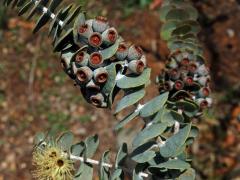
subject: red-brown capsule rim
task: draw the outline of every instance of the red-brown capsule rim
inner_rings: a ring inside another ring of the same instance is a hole
[[[202,89],[202,92],[205,97],[209,96],[210,95],[210,91],[208,87],[207,89],[206,87]]]
[[[83,51],[81,51],[78,53],[77,54],[75,58],[75,62],[80,63],[84,60],[84,55],[85,55]]]
[[[176,81],[174,87],[178,90],[179,90],[183,89],[184,86],[182,82],[180,81]]]
[[[91,98],[90,96],[90,100],[93,105],[97,106],[101,106],[102,103],[100,99],[99,100],[96,96],[92,96]]]
[[[100,65],[101,64],[103,59],[102,60],[102,55],[100,53],[96,52],[92,54],[91,53],[90,62],[92,65]]]
[[[192,77],[187,77],[185,81],[187,85],[192,85],[194,81]]]
[[[89,38],[89,44],[95,47],[99,47],[102,43],[102,39],[101,34],[97,33],[93,33]]]
[[[88,76],[85,71],[80,69],[80,70],[77,71],[76,75],[77,79],[81,82],[86,82],[88,78]]]
[[[115,42],[117,38],[117,34],[116,31],[111,29],[111,30],[108,31],[108,38],[110,42]]]
[[[186,66],[189,64],[190,60],[187,58],[185,58],[181,61],[181,65]]]
[[[144,62],[140,61],[137,61],[136,71],[139,73],[142,73],[144,70],[145,66]]]
[[[108,79],[108,74],[105,72],[101,73],[96,76],[96,78],[97,83],[101,83],[99,84],[105,83]]]
[[[94,19],[101,22],[107,23],[108,19],[106,17],[102,16],[98,16]]]
[[[85,33],[89,27],[89,25],[88,24],[85,24],[81,25],[78,32],[81,34]]]
[[[209,103],[208,104],[207,100],[204,100],[200,102],[200,108],[203,108],[201,109],[208,107]]]

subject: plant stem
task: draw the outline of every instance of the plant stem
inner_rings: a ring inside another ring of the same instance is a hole
[[[82,157],[71,155],[70,154],[70,159],[75,160],[77,160],[82,162],[86,162],[94,165],[100,165],[100,162],[99,161],[87,158],[85,159]],[[102,166],[110,168],[114,167],[113,166],[112,164],[106,163],[105,164],[103,161]],[[146,179],[149,175],[149,174],[141,172],[139,174],[140,177],[145,177]]]

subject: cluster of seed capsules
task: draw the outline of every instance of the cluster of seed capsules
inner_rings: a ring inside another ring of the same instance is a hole
[[[137,46],[126,43],[118,33],[116,29],[110,26],[106,18],[104,17],[97,17],[93,19],[86,20],[84,14],[80,14],[75,23],[73,31],[75,43],[82,47],[73,51],[72,48],[68,49],[62,51],[61,62],[66,73],[74,80],[76,85],[80,86],[83,95],[88,102],[98,107],[103,107],[101,108],[110,107],[109,102],[115,98],[110,96],[114,96],[112,92],[117,89],[115,81],[118,74],[130,74],[134,76],[140,75],[144,70],[146,66],[146,58],[141,48]],[[115,73],[111,72],[109,67],[113,65]]]
[[[168,91],[170,92],[170,97],[169,95],[170,100],[174,100],[174,101],[186,98],[190,99],[196,103],[200,107],[200,111],[212,105],[212,99],[209,97],[210,93],[210,88],[209,84],[210,80],[209,69],[205,65],[204,60],[199,56],[194,54],[190,51],[186,51],[182,52],[179,50],[170,55],[169,60],[166,66],[161,75],[157,78],[157,82],[159,85],[159,89],[160,93]]]

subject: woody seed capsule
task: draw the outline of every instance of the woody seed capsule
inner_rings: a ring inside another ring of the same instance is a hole
[[[172,81],[166,81],[163,85],[164,90],[168,91],[172,90],[174,86],[174,82]]]
[[[75,63],[80,66],[87,66],[90,58],[90,55],[87,53],[83,51],[81,51],[77,53],[75,57]]]
[[[140,74],[144,71],[145,65],[143,61],[139,60],[134,60],[132,61],[131,61],[128,65],[129,70],[134,73],[139,74]]]
[[[191,86],[193,83],[193,77],[189,76],[188,76],[184,78],[184,82],[187,86]]]
[[[209,76],[201,76],[203,77],[199,77],[197,80],[200,85],[205,86],[210,82],[210,80]]]
[[[107,45],[110,45],[115,43],[118,37],[118,34],[115,28],[111,28],[107,29],[106,31],[104,31],[102,35],[103,39],[103,43]]]
[[[181,81],[179,80],[175,82],[174,86],[176,90],[182,90],[184,87],[184,83]]]
[[[198,100],[197,98],[197,103],[201,109],[203,109],[209,106],[208,101],[207,100],[203,98],[199,98]]]
[[[131,60],[129,61],[139,59],[143,54],[143,50],[138,46],[133,45],[129,48],[128,55],[128,60]]]
[[[118,60],[123,60],[127,57],[128,53],[128,48],[126,44],[124,43],[120,43],[120,44],[116,53],[116,55],[115,55]]]
[[[106,69],[102,67],[97,69],[94,71],[94,79],[97,83],[101,84],[105,83],[108,79],[108,73]]]
[[[198,93],[199,96],[201,97],[205,97],[209,96],[210,92],[210,89],[206,87],[204,87],[200,89]]]
[[[101,46],[102,42],[102,37],[100,33],[94,32],[96,33],[91,34],[91,35],[88,40],[89,44],[94,47],[98,47]]]
[[[90,97],[90,102],[95,106],[99,107],[103,104],[104,100],[104,98],[102,94],[100,93],[96,94],[98,95],[94,95]]]
[[[88,82],[92,77],[93,76],[93,72],[92,71],[89,67],[85,66],[85,67],[78,68],[76,72],[76,74],[77,82],[84,83]]]
[[[107,20],[107,18],[105,17],[100,16],[96,17],[93,21],[93,22],[92,26],[94,31],[97,32],[101,33],[105,31],[109,26]]]
[[[97,52],[95,52],[91,54],[90,59],[90,66],[94,67],[94,68],[98,67],[103,63],[103,59],[101,54]]]
[[[180,73],[177,69],[171,69],[173,70],[169,71],[169,75],[170,79],[175,80],[179,79],[181,74]]]
[[[81,25],[78,30],[79,35],[83,37],[88,39],[92,34],[93,32],[92,26],[92,22],[93,21],[89,20],[84,23],[86,24]]]
[[[202,76],[208,75],[209,73],[209,72],[205,65],[204,64],[200,66],[197,68],[197,73]]]

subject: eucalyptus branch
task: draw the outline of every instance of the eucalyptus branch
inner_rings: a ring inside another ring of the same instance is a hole
[[[111,164],[102,162],[102,163],[99,161],[87,158],[85,159],[84,157],[80,157],[72,155],[70,155],[70,159],[75,160],[77,160],[83,162],[89,163],[95,165],[100,165],[100,164],[105,167],[111,168],[114,166]],[[140,172],[139,175],[141,177],[145,177],[145,178],[149,176],[147,173]]]
[[[159,14],[163,24],[161,31],[161,36],[167,43],[170,53],[165,69],[157,78],[156,82],[159,90],[159,95],[142,105],[138,102],[145,97],[145,91],[150,81],[151,69],[147,67],[147,60],[141,47],[127,43],[119,34],[115,28],[110,26],[107,18],[99,16],[93,19],[86,19],[85,13],[81,12],[81,8],[77,7],[70,13],[72,6],[60,8],[57,14],[53,13],[61,1],[52,0],[48,8],[46,0],[4,0],[5,5],[9,5],[12,1],[20,7],[20,15],[30,11],[28,17],[32,17],[39,8],[41,15],[34,29],[35,33],[50,20],[52,20],[49,31],[53,38],[54,51],[61,53],[61,62],[63,69],[79,88],[87,102],[99,108],[111,108],[118,93],[123,90],[124,95],[117,103],[115,115],[131,106],[139,105],[132,112],[121,120],[116,126],[116,130],[123,128],[126,124],[138,117],[144,120],[145,126],[135,137],[132,143],[133,151],[128,153],[127,145],[123,144],[119,149],[115,159],[115,165],[109,164],[108,151],[104,152],[100,161],[91,159],[96,151],[99,143],[98,136],[89,137],[84,141],[73,145],[73,134],[69,132],[65,133],[54,142],[50,139],[46,146],[42,147],[36,151],[33,158],[37,168],[36,176],[40,178],[50,177],[54,179],[91,179],[93,175],[93,168],[87,163],[100,166],[99,177],[104,180],[113,179],[124,179],[124,162],[128,157],[137,164],[132,173],[134,179],[150,176],[144,172],[150,172],[153,177],[174,179],[178,177],[182,179],[195,178],[195,171],[191,167],[185,148],[192,144],[198,133],[198,128],[190,121],[194,118],[198,118],[206,108],[210,107],[212,102],[210,96],[210,78],[209,71],[205,64],[202,48],[197,38],[200,28],[197,22],[198,14],[195,8],[186,0],[165,0]],[[78,170],[74,170],[71,160],[77,160],[82,162]],[[70,150],[70,159],[61,159],[61,152],[66,152]],[[37,146],[41,146],[43,135],[36,142]],[[46,167],[52,171],[40,171]],[[59,173],[55,172],[56,168],[60,169]],[[110,174],[110,169],[115,170]]]

